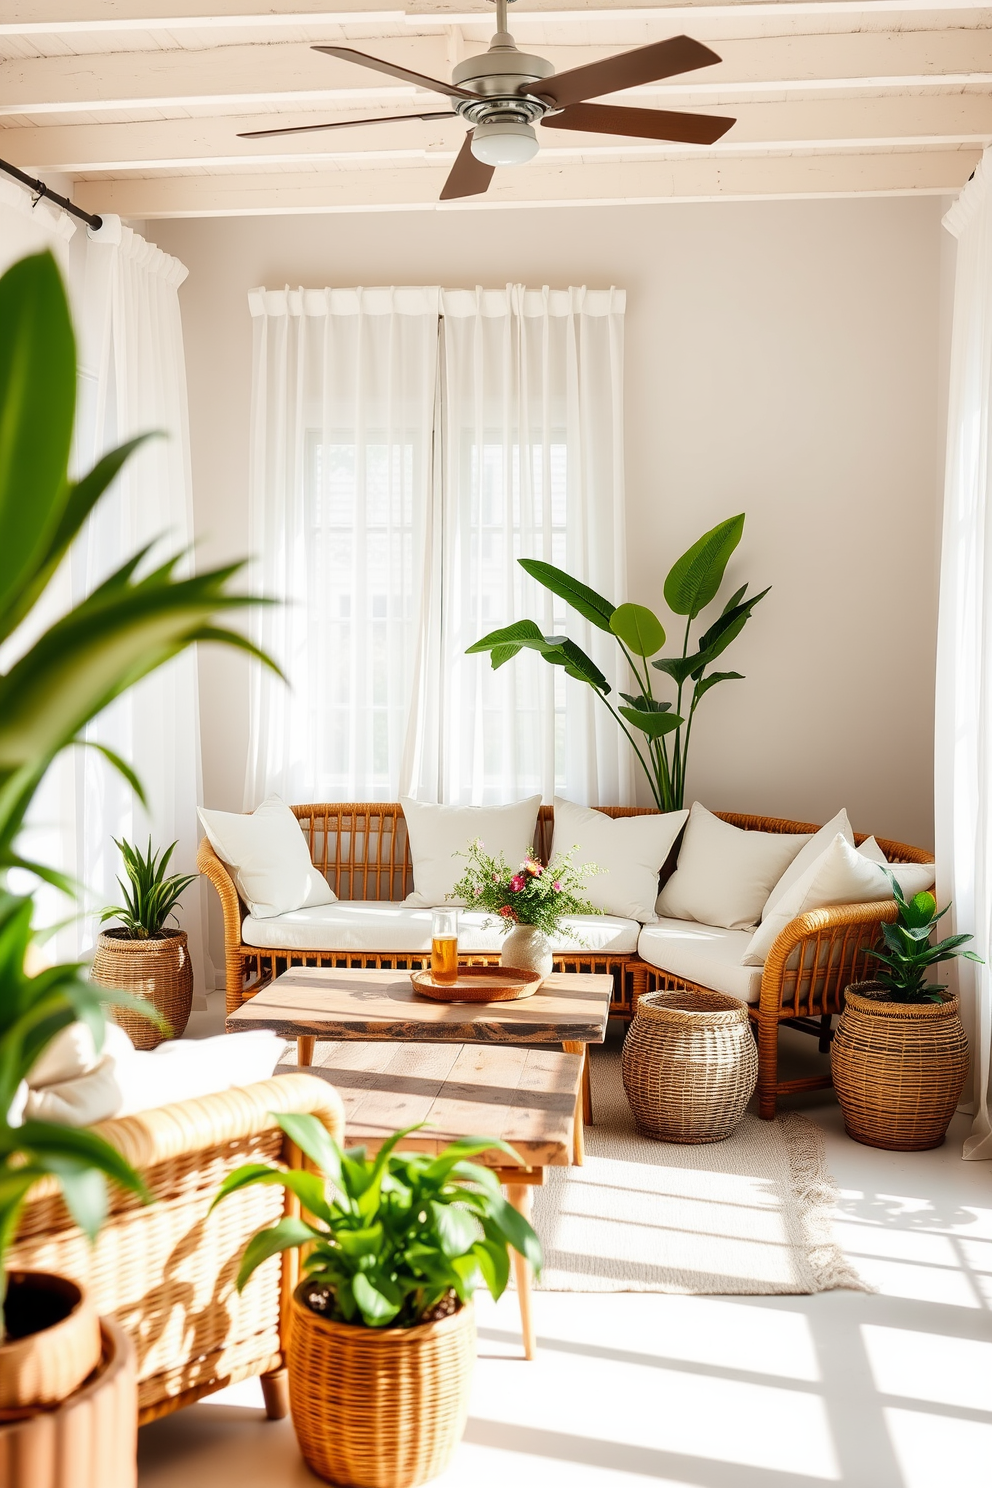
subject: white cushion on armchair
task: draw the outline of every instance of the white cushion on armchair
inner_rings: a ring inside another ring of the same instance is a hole
[[[200,808],[198,814],[212,848],[233,873],[239,894],[255,918],[265,918],[304,907],[332,903],[335,897],[324,877],[313,865],[307,843],[296,816],[278,796],[270,796],[251,814],[230,813]]]

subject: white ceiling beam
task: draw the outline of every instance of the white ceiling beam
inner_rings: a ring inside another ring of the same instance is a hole
[[[498,172],[486,197],[442,205],[436,200],[447,171],[444,167],[407,167],[386,172],[278,173],[76,182],[74,197],[85,209],[142,219],[389,210],[479,210],[556,205],[657,203],[700,200],[957,193],[982,156],[979,150],[967,150],[813,156],[791,155],[723,160],[712,158],[645,163],[584,164],[563,168],[538,161],[521,170]]]
[[[465,126],[458,120],[374,125],[259,141],[238,140],[237,131],[256,121],[226,117],[6,130],[0,154],[25,171],[55,171],[67,174],[262,166],[368,156],[369,168],[390,157],[458,148]],[[736,114],[737,124],[713,149],[720,154],[736,154],[743,149],[797,147],[830,150],[840,145],[908,146],[972,143],[980,146],[992,140],[992,98],[985,94],[941,94],[918,97],[889,95],[840,99],[818,98],[746,103],[720,112]],[[568,157],[591,150],[617,153],[698,154],[698,148],[542,129],[542,151]]]
[[[0,115],[59,113],[151,107],[212,105],[250,109],[253,99],[269,102],[321,101],[331,95],[359,98],[414,96],[409,88],[361,67],[323,55],[298,42],[199,49],[70,55],[10,59],[0,64]],[[675,97],[682,93],[704,94],[739,89],[770,93],[783,89],[857,86],[914,87],[951,82],[964,86],[992,79],[992,30],[955,29],[936,31],[857,32],[718,40],[715,44],[723,59],[719,64],[655,88],[635,91]],[[435,77],[446,76],[445,37],[440,35],[377,41],[369,50]],[[612,54],[610,47],[569,45],[542,48],[559,71]],[[418,100],[436,96],[418,92]]]
[[[267,26],[277,29],[319,24],[340,24],[349,20],[412,19],[420,22],[436,18],[447,24],[493,15],[490,0],[411,0],[407,6],[390,5],[387,0],[343,0],[339,8],[330,7],[326,0],[292,0],[292,4],[276,11],[271,0],[7,0],[0,22],[0,35],[16,36],[59,35],[174,29],[218,29]],[[650,0],[640,4],[627,0],[615,7],[604,0],[524,0],[523,8],[513,11],[513,26],[518,27],[532,17],[554,15],[564,21],[571,17],[587,21],[612,17],[688,21],[699,14],[708,17],[745,13],[755,15],[877,14],[918,11],[966,11],[987,8],[988,0],[721,0],[677,0],[664,6]]]

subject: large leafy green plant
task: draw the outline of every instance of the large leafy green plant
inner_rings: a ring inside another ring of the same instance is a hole
[[[266,1164],[246,1164],[223,1181],[214,1204],[233,1191],[255,1184],[278,1184],[293,1192],[311,1218],[287,1217],[255,1235],[246,1248],[237,1280],[239,1290],[262,1262],[280,1252],[305,1246],[303,1268],[310,1283],[310,1306],[318,1304],[331,1319],[373,1327],[414,1326],[450,1310],[453,1298],[464,1304],[483,1283],[497,1299],[508,1284],[510,1247],[517,1249],[538,1272],[542,1261],[541,1244],[529,1223],[502,1195],[496,1174],[468,1159],[492,1148],[507,1153],[515,1166],[520,1161],[513,1149],[497,1139],[470,1137],[450,1144],[438,1155],[396,1152],[396,1146],[415,1126],[395,1134],[371,1160],[363,1146],[343,1151],[313,1115],[278,1115],[274,1118],[319,1171],[289,1171]]]
[[[228,589],[241,563],[180,578],[181,553],[148,569],[147,548],[130,559],[78,605],[24,646],[0,679],[0,1301],[5,1288],[7,1255],[26,1196],[44,1175],[57,1178],[77,1223],[92,1237],[104,1217],[106,1176],[144,1196],[143,1182],[114,1149],[90,1132],[33,1120],[20,1124],[11,1109],[21,1082],[56,1034],[78,1019],[88,1024],[99,1049],[103,1038],[105,1002],[129,1006],[152,1017],[147,1003],[89,985],[83,964],[54,966],[31,977],[24,968],[32,937],[32,898],[8,892],[8,870],[23,867],[71,892],[74,885],[48,865],[24,861],[15,842],[38,786],[52,761],[68,745],[84,743],[83,729],[109,702],[195,641],[208,639],[259,653],[244,637],[218,624],[218,616],[255,601]],[[65,292],[51,254],[24,258],[0,278],[0,642],[18,651],[17,628],[28,619],[85,520],[141,440],[133,439],[109,453],[77,481],[68,476],[77,387],[75,343]],[[96,745],[143,799],[141,786],[130,766],[105,747]]]
[[[740,633],[768,589],[748,597],[746,583],[733,594],[701,633],[692,640],[692,626],[718,596],[728,562],[741,539],[745,518],[742,513],[719,524],[704,535],[673,565],[664,584],[664,597],[670,612],[685,619],[681,655],[657,657],[666,640],[666,628],[650,608],[630,602],[617,606],[560,569],[539,560],[519,559],[522,568],[591,624],[614,637],[634,679],[634,692],[619,692],[620,707],[610,701],[611,686],[597,664],[575,643],[566,636],[545,636],[534,621],[526,619],[494,631],[467,648],[468,654],[489,652],[494,671],[525,649],[536,651],[551,665],[564,667],[566,674],[589,685],[626,735],[643,770],[659,811],[670,811],[683,806],[690,739],[696,710],[703,697],[717,684],[743,678],[739,672],[711,670],[712,665]],[[651,671],[665,675],[675,699],[656,696]]]
[[[928,981],[932,967],[960,956],[984,965],[983,959],[972,951],[960,948],[974,937],[968,933],[957,934],[933,944],[932,935],[938,922],[949,909],[950,904],[938,912],[935,897],[928,891],[919,892],[907,901],[894,874],[883,868],[890,881],[898,913],[896,922],[881,925],[885,949],[872,949],[867,953],[883,964],[874,980],[886,990],[891,1001],[903,1003],[940,1002],[944,986]]]
[[[154,854],[150,837],[146,853],[124,840],[113,839],[123,858],[128,884],[118,878],[124,901],[123,905],[107,907],[100,916],[101,923],[117,917],[128,939],[143,940],[160,935],[185,889],[197,879],[195,874],[165,876],[176,842]]]

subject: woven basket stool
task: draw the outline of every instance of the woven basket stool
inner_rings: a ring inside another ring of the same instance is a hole
[[[758,1059],[745,1004],[729,995],[701,990],[643,994],[622,1051],[622,1080],[639,1132],[650,1137],[681,1143],[705,1143],[723,1140],[737,1127],[757,1083]]]

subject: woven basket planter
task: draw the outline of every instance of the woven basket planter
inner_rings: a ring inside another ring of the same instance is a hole
[[[101,1355],[96,1369],[82,1386],[56,1406],[0,1426],[0,1481],[4,1488],[135,1488],[137,1481],[137,1392],[134,1348],[119,1324],[110,1318],[100,1320]]]
[[[314,1314],[301,1298],[308,1284],[304,1281],[294,1292],[291,1305],[288,1350],[290,1406],[301,1452],[310,1469],[327,1481],[352,1488],[411,1488],[442,1473],[464,1431],[468,1410],[469,1385],[475,1356],[475,1318],[470,1304],[440,1321],[411,1328],[377,1329],[333,1322]]]
[[[708,1143],[726,1139],[740,1122],[757,1081],[758,1059],[745,1004],[732,997],[709,991],[654,992],[641,997],[622,1052],[622,1080],[639,1132],[650,1137],[681,1143]]]
[[[960,1097],[969,1066],[968,1046],[956,996],[946,996],[942,1002],[913,1004],[886,1002],[870,995],[874,983],[856,983],[845,990],[845,1006],[837,1026],[831,1052],[833,1079],[848,1135],[863,1144],[895,1151],[927,1150],[941,1145]]]
[[[170,1032],[165,1034],[151,1022],[125,1009],[112,1009],[114,1018],[138,1049],[153,1050],[164,1038],[182,1036],[188,1021],[192,1004],[193,978],[186,933],[180,930],[160,932],[159,936],[143,940],[128,939],[122,930],[112,929],[99,934],[91,972],[91,981],[141,997],[153,1004],[167,1021]]]

